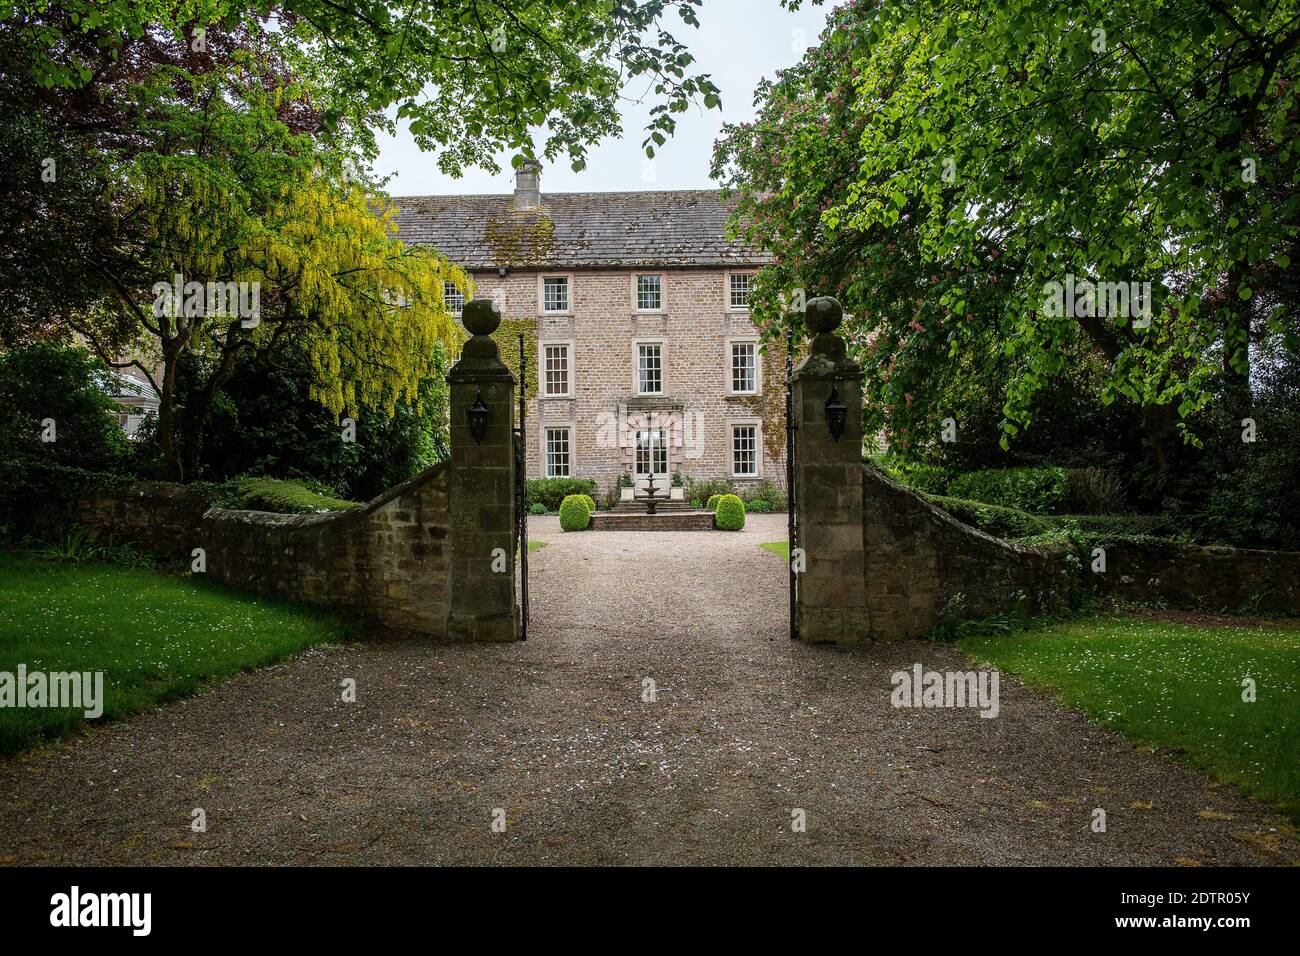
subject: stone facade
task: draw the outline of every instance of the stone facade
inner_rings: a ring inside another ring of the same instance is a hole
[[[547,474],[544,447],[546,428],[570,428],[570,475],[595,479],[602,492],[613,486],[622,471],[632,473],[635,431],[655,422],[668,433],[667,471],[698,479],[725,478],[740,488],[770,479],[785,486],[784,348],[775,347],[757,356],[758,389],[753,395],[732,394],[728,388],[730,342],[758,342],[759,334],[747,311],[730,309],[726,303],[730,269],[659,270],[664,307],[661,313],[637,313],[632,302],[634,275],[652,274],[644,270],[597,270],[569,273],[571,311],[560,316],[538,312],[539,289],[546,270],[514,270],[504,279],[493,273],[476,274],[477,295],[495,300],[507,319],[535,318],[537,334],[527,359],[538,372],[538,388],[527,397],[527,477],[542,478]],[[757,425],[758,474],[751,479],[733,476],[731,425]],[[568,346],[570,391],[566,397],[541,397],[545,377],[544,350],[547,345]],[[662,395],[648,396],[637,392],[637,346],[641,343],[661,343]]]
[[[527,477],[538,478],[557,473],[596,480],[603,494],[624,474],[637,475],[637,430],[662,432],[663,456],[644,451],[640,461],[653,464],[661,492],[675,471],[685,478],[728,480],[739,489],[768,480],[785,485],[784,349],[759,349],[759,333],[746,307],[732,299],[732,275],[741,283],[769,259],[766,254],[727,237],[726,224],[733,208],[715,191],[553,194],[539,192],[538,168],[528,163],[518,170],[515,194],[508,196],[409,197],[397,199],[399,236],[408,242],[434,247],[473,276],[474,297],[493,299],[508,328],[528,329],[527,360],[537,375],[527,397]],[[753,388],[736,393],[731,375],[732,344],[755,343]],[[753,428],[755,475],[736,474],[732,428]],[[640,345],[659,345],[660,379],[658,389],[644,389],[638,371]],[[549,394],[546,371],[547,346],[563,351],[568,380],[561,394]],[[547,279],[562,280],[568,293],[564,309],[548,308],[543,286]],[[559,454],[548,456],[548,428],[567,438],[567,464]],[[638,299],[638,276],[656,290]]]

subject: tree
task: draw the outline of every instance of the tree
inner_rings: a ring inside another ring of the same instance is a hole
[[[757,121],[727,128],[715,155],[715,174],[741,194],[737,222],[778,258],[758,279],[755,302],[774,321],[781,296],[796,288],[837,293],[853,317],[845,326],[867,368],[868,420],[921,443],[935,440],[945,414],[936,378],[963,351],[997,342],[1010,366],[1004,388],[1003,446],[1030,424],[1034,396],[1051,381],[1063,379],[1080,347],[1097,354],[1109,367],[1100,398],[1149,408],[1152,435],[1182,428],[1209,401],[1217,378],[1236,380],[1226,394],[1238,419],[1249,411],[1249,345],[1295,331],[1293,260],[1300,250],[1295,144],[1300,137],[1295,78],[1300,75],[1300,10],[1294,1],[1263,5],[1185,0],[1097,0],[1044,7],[1039,0],[878,0],[846,5],[832,14],[821,45],[759,90]],[[1149,316],[1128,301],[1129,283],[1150,283]],[[1078,286],[1078,301],[1063,309],[1066,290]]]
[[[381,195],[330,173],[338,161],[306,135],[292,133],[276,112],[295,97],[295,87],[267,86],[253,59],[197,75],[178,68],[159,68],[143,83],[125,90],[132,99],[132,156],[115,171],[106,192],[106,221],[98,239],[80,251],[112,295],[102,306],[68,320],[109,361],[145,336],[161,366],[158,435],[162,452],[176,479],[192,473],[209,407],[241,358],[256,359],[287,338],[301,342],[312,359],[311,396],[336,415],[357,415],[362,405],[392,414],[397,404],[415,400],[418,380],[430,371],[437,346],[453,347],[460,335],[443,302],[443,282],[467,283],[465,274],[428,249],[409,249],[393,237],[392,211]],[[189,395],[186,419],[197,432],[188,436],[186,462],[176,435],[176,375],[183,356],[199,357],[207,379]],[[153,379],[148,362],[136,360],[136,364]]]
[[[37,86],[85,91],[112,79],[140,58],[150,59],[178,41],[194,55],[216,45],[217,37],[249,32],[274,49],[291,71],[313,87],[313,104],[325,128],[349,127],[370,156],[374,151],[373,130],[406,121],[421,148],[437,154],[440,168],[454,174],[476,164],[494,169],[493,156],[503,151],[534,155],[533,130],[546,128],[540,153],[551,160],[563,155],[581,169],[588,146],[621,129],[619,109],[625,86],[643,79],[655,102],[643,141],[650,155],[674,132],[675,118],[698,98],[710,109],[720,105],[717,88],[707,76],[688,73],[694,58],[663,21],[673,11],[686,26],[698,26],[699,0],[459,0],[455,4],[425,0],[286,0],[264,4],[237,0],[65,0],[54,6],[43,0],[19,0],[0,11],[0,28],[25,50],[26,73]]]

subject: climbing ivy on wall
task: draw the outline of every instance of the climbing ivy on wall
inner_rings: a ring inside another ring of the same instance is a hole
[[[518,319],[503,319],[498,328],[491,336],[498,346],[502,360],[517,377],[520,362],[519,347],[519,334],[523,333],[525,346],[529,350],[526,376],[526,395],[531,398],[537,396],[537,386],[536,351],[534,347],[537,339],[537,320],[533,318],[522,318]]]

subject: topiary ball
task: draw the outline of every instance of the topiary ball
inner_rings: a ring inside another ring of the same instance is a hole
[[[591,512],[583,495],[569,495],[564,498],[561,504],[559,512],[561,528],[564,532],[585,530],[590,523]]]
[[[583,494],[576,496],[582,498],[587,505],[589,513],[594,514],[597,509],[596,502],[592,496],[585,494]]]
[[[724,496],[716,494],[709,497],[706,506],[707,509],[711,511],[715,511],[721,498]]]
[[[721,530],[736,531],[743,529],[745,521],[745,506],[739,497],[733,494],[720,496],[715,515],[715,527]]]

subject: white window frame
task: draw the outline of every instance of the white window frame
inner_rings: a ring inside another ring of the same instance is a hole
[[[757,335],[741,335],[725,338],[724,367],[726,394],[750,396],[760,394],[762,390],[762,356]],[[753,376],[754,386],[752,390],[738,390],[734,389],[733,364],[733,346],[747,344],[753,345],[754,359]]]
[[[660,338],[649,338],[647,339],[634,339],[632,346],[633,384],[634,395],[643,396],[660,396],[666,393],[666,380],[668,347],[665,340]],[[645,346],[657,346],[659,350],[659,389],[655,391],[646,391],[642,389],[641,372],[641,349]]]
[[[546,478],[555,477],[573,477],[576,473],[575,459],[576,445],[573,423],[544,423],[541,428],[540,435],[541,462],[542,476]],[[557,475],[552,473],[551,469],[550,444],[549,439],[551,431],[562,431],[567,433],[567,440],[568,472],[564,475]]]
[[[444,301],[452,315],[457,318],[461,318],[466,300],[465,293],[456,287],[454,283],[444,280]],[[452,298],[459,298],[460,303],[459,307],[452,306]]]
[[[537,297],[537,307],[540,314],[551,316],[573,314],[574,286],[574,279],[573,274],[555,273],[545,273],[538,276]],[[566,298],[566,307],[562,309],[550,309],[546,308],[545,290],[547,280],[555,280],[562,279],[566,282],[567,293]]]
[[[545,339],[538,342],[537,364],[539,396],[542,400],[574,398],[575,393],[575,349],[573,340],[563,339]],[[561,347],[566,348],[567,368],[567,389],[563,392],[549,392],[547,376],[547,349]]]
[[[759,417],[728,420],[726,434],[728,463],[728,470],[732,478],[739,479],[757,479],[762,477],[763,463],[763,444],[762,421]],[[735,441],[737,428],[754,428],[754,473],[741,473],[736,471],[736,454]]]
[[[631,279],[631,285],[632,305],[635,312],[642,314],[658,314],[665,311],[665,276],[660,273],[634,273]],[[651,308],[643,308],[640,304],[640,298],[639,281],[644,278],[653,278],[659,281],[659,305]]]
[[[746,313],[750,311],[747,298],[747,304],[743,306],[732,305],[732,278],[736,276],[749,276],[748,292],[752,294],[753,279],[756,274],[756,270],[729,270],[725,273],[724,286],[724,303],[728,311]]]

